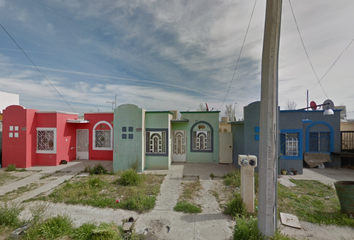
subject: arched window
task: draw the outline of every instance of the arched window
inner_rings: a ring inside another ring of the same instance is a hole
[[[167,134],[165,129],[161,129],[161,131],[157,131],[160,129],[146,129],[146,153],[149,154],[163,154],[163,155],[167,154],[166,144]]]
[[[112,126],[108,122],[104,121],[99,121],[101,122],[96,123],[93,129],[93,150],[112,150],[112,139],[113,141]]]
[[[208,123],[204,121],[201,121],[194,124],[191,129],[191,140],[192,138],[191,145],[191,151],[204,152],[204,151],[208,152],[212,152],[213,150],[213,130],[212,126]]]

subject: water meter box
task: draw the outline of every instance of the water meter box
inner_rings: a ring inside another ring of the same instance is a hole
[[[241,196],[246,206],[248,212],[254,212],[254,197],[255,187],[254,180],[254,170],[257,166],[257,157],[253,155],[239,155],[238,158],[238,164],[240,165],[241,173]]]

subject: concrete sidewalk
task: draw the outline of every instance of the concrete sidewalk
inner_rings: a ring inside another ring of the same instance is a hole
[[[337,169],[331,168],[326,168],[322,169],[316,168],[304,168],[303,170],[303,174],[301,175],[281,175],[282,178],[290,179],[303,180],[316,180],[328,185],[330,185],[334,188],[334,182],[339,181],[354,181],[354,170],[352,169],[347,169],[341,168]]]
[[[36,196],[42,193],[50,190],[61,184],[63,182],[73,177],[85,169],[86,166],[93,166],[98,163],[102,164],[109,172],[113,170],[113,161],[88,160],[75,160],[63,165],[55,166],[36,166],[25,169],[31,171],[40,171],[20,180],[4,186],[0,186],[0,195],[3,195],[7,193],[18,189],[18,188],[26,186],[39,180],[40,178],[49,174],[53,174],[58,171],[62,172],[66,172],[63,176],[36,189],[32,191],[28,192],[24,194],[20,197],[14,200],[16,202],[21,202],[25,200]]]

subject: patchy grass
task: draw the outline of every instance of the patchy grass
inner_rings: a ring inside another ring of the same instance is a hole
[[[179,201],[175,207],[174,208],[175,211],[189,213],[201,213],[202,211],[202,209],[200,207],[193,204],[186,202],[188,201],[182,200],[184,201]]]
[[[38,197],[30,200],[40,200],[56,202],[61,202],[69,204],[77,204],[88,205],[101,208],[110,207],[108,208],[134,210],[140,212],[151,210],[155,206],[156,198],[160,190],[160,186],[163,180],[164,176],[145,174],[140,175],[141,181],[139,185],[135,186],[124,186],[120,184],[121,175],[125,172],[120,172],[115,175],[91,175],[87,177],[75,178],[65,182],[54,190],[47,196]],[[119,199],[120,203],[116,203],[117,199]]]
[[[10,181],[18,179],[19,177],[13,175],[13,174],[5,172],[1,172],[3,173],[0,173],[0,186],[4,185],[4,184],[10,180]]]
[[[236,218],[237,223],[234,230],[234,234],[233,239],[236,240],[242,239],[263,240],[293,240],[296,238],[292,238],[287,235],[280,233],[279,231],[275,232],[274,237],[267,237],[262,235],[258,228],[258,219],[253,217],[248,218],[244,218],[240,217],[242,218]]]
[[[195,176],[197,180],[187,180],[181,183],[182,185],[182,192],[178,200],[177,204],[174,208],[175,211],[178,211],[188,213],[198,213],[202,212],[201,206],[196,204],[195,205],[194,198],[199,196],[198,193],[202,188],[201,184],[199,180],[199,176]],[[184,176],[184,178],[186,177],[188,176]]]
[[[22,238],[26,240],[47,239],[64,239],[87,240],[111,240],[109,239],[118,240],[129,239],[131,240],[140,238],[134,231],[129,235],[125,235],[121,227],[113,223],[102,223],[98,226],[93,223],[85,223],[79,227],[73,227],[72,221],[68,216],[57,215],[59,216],[52,217],[46,220],[37,222],[33,224],[31,228],[27,231]]]
[[[13,165],[9,164],[7,167],[6,171],[16,171],[16,165],[15,164]]]
[[[180,200],[191,200],[195,197],[198,196],[198,192],[200,191],[202,187],[200,182],[199,179],[195,181],[188,181],[182,182],[183,189],[182,193],[180,197]]]
[[[226,205],[224,212],[226,214],[228,214],[235,218],[238,217],[238,218],[247,217],[249,216],[248,212],[247,212],[245,204],[242,199],[240,194],[236,193],[238,194],[235,194],[233,200],[232,200],[228,203]]]
[[[348,226],[354,227],[354,219],[349,218],[347,215],[341,213],[339,201],[335,191],[331,186],[316,181],[304,180],[289,180],[298,186],[289,189],[279,184],[278,185],[278,212],[284,212],[294,214],[302,221],[305,221],[318,224]],[[327,196],[329,200],[325,200]]]
[[[43,182],[42,184],[36,183],[31,183],[31,184],[24,186],[10,192],[8,192],[4,195],[1,195],[0,198],[1,201],[7,201],[12,200],[17,198],[23,194],[27,192],[31,191],[43,185]]]

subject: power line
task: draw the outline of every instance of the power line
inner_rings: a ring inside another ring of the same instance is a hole
[[[256,4],[257,0],[255,0],[254,4],[250,18],[246,31],[245,35],[240,51],[236,64],[231,81],[230,82],[229,86],[224,99],[222,103],[219,108],[219,110],[220,110],[224,103],[226,99],[230,89],[233,81],[234,79],[235,73],[237,69],[240,58],[244,47],[245,41],[247,37],[249,29],[254,12],[254,11]]]
[[[289,0],[289,2],[291,10],[296,26],[299,36],[301,40],[302,45],[307,57],[313,71],[317,80],[321,87],[323,91],[327,98],[328,98],[328,97],[319,79],[311,61],[307,51],[301,34],[299,29],[295,15],[292,7],[291,0]]]
[[[354,37],[349,44],[347,46],[340,54],[334,62],[327,71],[324,75],[320,80],[319,82],[321,82],[323,79],[332,68],[337,62],[342,55],[350,46],[353,42],[354,41]],[[318,83],[317,83],[309,90],[311,90],[316,86],[317,86]]]
[[[0,25],[2,28],[12,40],[23,53],[32,64],[43,77],[44,79],[48,81],[48,82],[54,89],[59,95],[67,104],[72,110],[74,113],[75,111],[71,106],[60,93],[55,87],[45,76],[35,64],[30,58],[19,45],[7,31],[3,26],[1,23]]]

